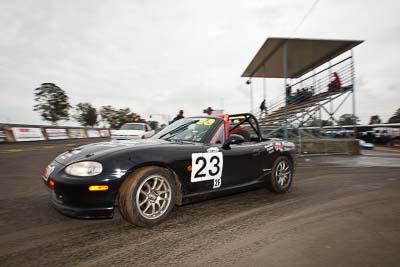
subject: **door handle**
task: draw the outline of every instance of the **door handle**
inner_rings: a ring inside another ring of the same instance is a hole
[[[254,149],[252,152],[252,156],[259,156],[261,154],[260,149]]]

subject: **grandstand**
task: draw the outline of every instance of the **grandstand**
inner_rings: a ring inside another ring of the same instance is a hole
[[[355,116],[355,104],[354,63],[353,48],[364,41],[350,40],[302,39],[292,38],[268,38],[254,57],[242,75],[242,77],[255,78],[283,78],[283,92],[286,92],[286,96],[268,107],[268,112],[265,116],[260,114],[260,124],[265,136],[274,136],[278,131],[283,131],[283,138],[288,139],[288,129],[297,129],[305,126],[309,121],[318,118],[321,122],[322,112],[326,112],[333,123],[337,122],[336,114],[347,100],[352,96],[352,112]],[[340,86],[333,88],[329,88],[333,73],[337,73],[340,78]],[[333,105],[338,102],[340,103],[335,107]]]

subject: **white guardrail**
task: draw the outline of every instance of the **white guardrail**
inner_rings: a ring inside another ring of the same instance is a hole
[[[110,137],[110,130],[105,128],[93,128],[71,127],[66,127],[35,125],[22,125],[4,124],[0,124],[0,142],[21,142],[30,141],[53,140],[71,139],[94,138],[105,138]]]

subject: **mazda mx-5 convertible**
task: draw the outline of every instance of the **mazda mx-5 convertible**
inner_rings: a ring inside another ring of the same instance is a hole
[[[295,164],[295,147],[293,143],[277,139],[265,139],[261,136],[257,119],[251,114],[245,114],[193,117],[180,119],[149,139],[142,140],[105,142],[91,144],[72,149],[56,157],[46,168],[42,176],[44,183],[50,188],[54,207],[62,213],[70,216],[84,218],[112,218],[117,205],[121,214],[128,222],[141,226],[150,226],[161,222],[168,216],[174,206],[249,190],[266,186],[275,193],[284,193],[288,191],[292,183]]]

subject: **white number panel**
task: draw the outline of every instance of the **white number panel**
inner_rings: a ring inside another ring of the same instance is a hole
[[[213,188],[219,188],[221,185],[221,179],[223,167],[223,156],[222,152],[214,152],[210,153],[192,153],[192,163],[191,182],[199,182],[209,180],[214,180]]]

